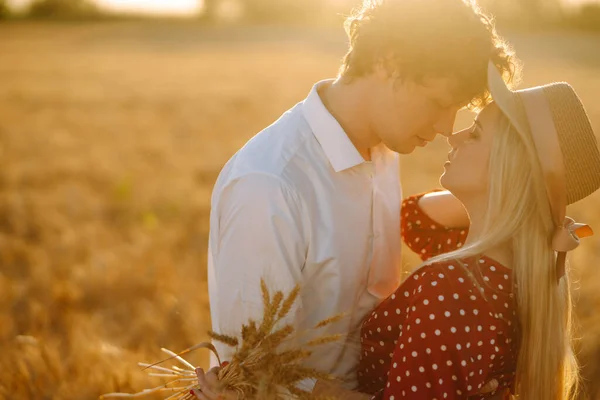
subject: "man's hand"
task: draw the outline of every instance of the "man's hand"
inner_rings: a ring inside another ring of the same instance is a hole
[[[496,379],[492,379],[492,380],[488,382],[480,389],[479,394],[485,394],[490,393],[494,391],[498,388],[498,382]],[[506,395],[506,390],[502,390],[492,397],[491,396],[490,400],[501,400],[505,399]]]

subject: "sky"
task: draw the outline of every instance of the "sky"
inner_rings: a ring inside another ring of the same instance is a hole
[[[114,11],[158,14],[181,15],[187,15],[197,13],[203,0],[95,0],[100,6]],[[8,0],[9,5],[19,8],[27,5],[32,0]],[[600,0],[561,0],[565,3],[574,5],[591,2],[600,3]]]

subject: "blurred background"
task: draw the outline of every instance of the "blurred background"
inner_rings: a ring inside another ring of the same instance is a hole
[[[160,347],[178,351],[205,340],[210,326],[205,272],[210,192],[221,167],[247,140],[308,94],[315,81],[335,76],[347,46],[342,21],[359,0],[64,0],[0,0],[0,399],[96,399],[100,394],[117,391],[134,392],[160,384],[159,378],[148,378],[136,362],[161,360]],[[524,85],[560,80],[569,81],[579,93],[600,136],[600,3],[577,0],[485,0],[483,5],[496,15],[499,32],[510,40],[524,64]],[[587,239],[571,258],[577,285],[578,356],[583,366],[584,388],[581,399],[600,400],[600,238]],[[448,147],[440,138],[426,148],[402,158],[404,188],[406,195],[436,187]],[[600,229],[600,197],[599,193],[572,207],[570,215]],[[208,355],[200,351],[188,357],[196,364],[205,365]],[[457,128],[466,126],[473,117],[465,112],[457,122]],[[417,258],[405,249],[405,264],[414,268]]]

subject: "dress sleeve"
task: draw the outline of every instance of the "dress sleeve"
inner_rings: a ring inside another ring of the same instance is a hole
[[[462,228],[448,228],[438,223],[429,217],[420,207],[418,203],[419,199],[429,192],[405,198],[402,204],[401,232],[403,240],[408,247],[420,256],[423,261],[435,256],[456,250],[462,246],[468,234],[468,227]]]
[[[489,314],[490,308],[481,296],[460,291],[437,269],[417,275],[418,284],[414,293],[408,293],[412,299],[404,311],[407,315],[393,353],[391,366],[382,398],[388,400],[401,399],[416,399],[441,400],[464,399],[477,394],[482,386],[491,379],[490,373],[497,351],[497,327]],[[420,293],[418,287],[422,288]]]

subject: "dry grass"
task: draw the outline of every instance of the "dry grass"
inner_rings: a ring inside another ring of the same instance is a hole
[[[94,399],[107,392],[135,392],[157,384],[136,366],[138,361],[159,361],[161,346],[178,351],[207,339],[209,320],[205,267],[210,190],[219,170],[228,157],[251,136],[308,93],[314,81],[334,75],[345,44],[339,33],[259,30],[211,31],[189,24],[127,23],[86,25],[0,25],[0,355],[0,399]],[[516,47],[526,63],[526,83],[568,80],[578,89],[600,133],[600,86],[598,37],[540,35],[515,38]],[[600,399],[600,249],[597,236],[583,245],[574,258],[580,289],[581,355],[594,399]],[[425,190],[436,184],[441,164],[446,148],[441,140],[403,160],[405,193]],[[599,194],[573,208],[572,215],[600,228]],[[201,366],[208,358],[201,352],[188,359]]]

